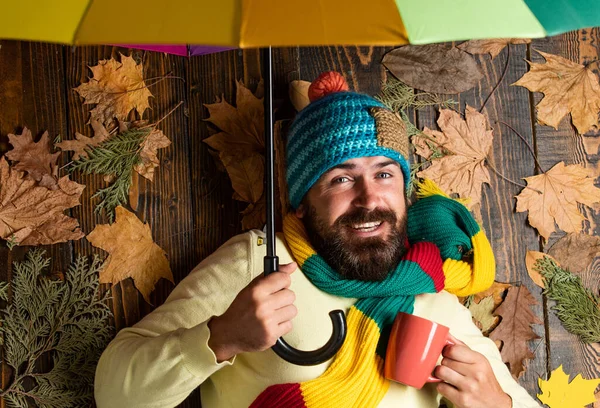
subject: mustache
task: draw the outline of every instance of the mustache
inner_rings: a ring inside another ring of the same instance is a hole
[[[377,208],[373,210],[368,210],[359,208],[349,213],[347,213],[341,216],[334,222],[334,226],[350,226],[354,224],[359,224],[378,221],[384,221],[389,223],[392,225],[396,225],[397,221],[397,217],[394,211]]]

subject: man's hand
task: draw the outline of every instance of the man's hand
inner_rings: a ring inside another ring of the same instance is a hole
[[[211,319],[208,324],[211,334],[208,344],[215,354],[219,362],[226,360],[241,352],[249,352],[262,351],[273,346],[278,338],[292,330],[292,320],[297,314],[297,310],[293,303],[295,299],[295,295],[289,288],[291,281],[290,274],[297,269],[297,264],[293,262],[285,265],[280,265],[280,271],[269,274],[266,278],[262,275],[253,280],[249,285],[240,292],[223,315]]]
[[[442,353],[443,358],[440,366],[436,368],[434,375],[444,381],[437,386],[438,392],[454,404],[456,408],[487,408],[491,407],[506,408],[512,408],[512,398],[502,390],[487,359],[481,354],[472,350],[461,341],[451,336],[451,339],[456,345],[445,347]]]

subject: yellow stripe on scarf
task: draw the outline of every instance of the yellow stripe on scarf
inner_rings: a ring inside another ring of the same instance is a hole
[[[336,355],[335,359],[325,373],[316,379],[301,384],[301,388],[306,406],[313,408],[348,407],[375,407],[386,393],[390,384],[384,377],[383,373],[384,361],[376,352],[377,345],[380,337],[380,330],[376,323],[355,307],[351,307],[347,317],[348,333],[343,345]]]

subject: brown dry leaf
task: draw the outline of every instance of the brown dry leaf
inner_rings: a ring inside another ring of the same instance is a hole
[[[412,142],[416,145],[424,140],[435,147],[436,151],[441,152],[443,157],[437,157],[433,155],[426,155],[432,160],[432,165],[425,170],[419,172],[416,176],[430,179],[437,183],[441,189],[450,194],[455,193],[462,198],[470,198],[469,209],[480,203],[483,183],[490,183],[490,178],[488,170],[485,166],[485,162],[492,145],[493,137],[493,131],[490,127],[486,116],[478,112],[474,108],[466,106],[466,121],[455,111],[448,109],[441,109],[439,118],[437,122],[442,132],[425,128],[423,132],[425,136],[414,136]]]
[[[595,396],[596,400],[593,404],[593,408],[600,408],[600,391],[599,391],[595,393]]]
[[[528,273],[530,277],[536,285],[542,288],[545,288],[544,280],[542,276],[539,271],[535,267],[535,263],[540,259],[544,258],[545,256],[550,258],[556,261],[553,257],[545,253],[537,251],[527,251],[526,258],[526,268]]]
[[[80,204],[80,197],[85,186],[69,180],[68,176],[60,178],[57,182],[56,189],[52,190],[45,187],[37,186],[35,181],[9,166],[5,158],[0,158],[0,237],[7,240],[13,235],[16,242],[21,245],[46,245],[80,239],[84,236],[79,227],[78,221],[63,214],[64,210],[71,208]]]
[[[243,218],[242,219],[242,230],[257,229],[262,229],[266,222],[266,207],[265,198],[264,194],[257,203],[253,204],[249,204],[244,211],[242,211]]]
[[[75,134],[76,140],[64,140],[55,145],[65,151],[75,151],[71,160],[77,160],[82,157],[87,157],[86,149],[100,145],[101,143],[110,138],[110,134],[101,122],[95,118],[91,118],[90,121],[94,132],[94,136],[90,138],[77,132]]]
[[[431,44],[429,45],[410,45],[397,48],[387,53],[382,60],[383,65],[398,79],[413,88],[432,93],[455,94],[466,91],[476,86],[483,75],[475,59],[467,53],[455,47],[445,44]]]
[[[98,104],[90,111],[91,117],[96,119],[105,125],[110,127],[115,117],[119,120],[126,120],[131,110],[135,109],[141,117],[146,109],[150,108],[148,99],[153,96],[148,89],[143,77],[143,64],[136,64],[133,57],[121,55],[121,62],[117,62],[114,58],[99,61],[98,65],[90,67],[93,77],[86,83],[82,84],[75,89],[85,100],[84,104]]]
[[[556,242],[553,245],[547,252],[553,256],[561,267],[574,273],[583,272],[591,264],[595,257],[600,255],[600,237],[588,235],[584,233],[572,233],[564,236]]]
[[[529,211],[528,218],[530,224],[547,240],[555,230],[555,222],[561,230],[568,233],[579,232],[583,229],[583,222],[587,218],[579,211],[578,203],[590,206],[600,201],[600,189],[594,186],[594,178],[591,170],[583,167],[579,164],[569,165],[560,162],[545,173],[525,178],[528,188],[524,188],[516,197],[517,201],[516,212],[522,212]]]
[[[55,189],[57,188],[58,170],[57,162],[60,152],[52,153],[48,131],[44,132],[40,139],[36,144],[33,139],[30,129],[24,128],[21,135],[8,134],[9,142],[14,148],[6,153],[6,158],[14,162],[13,169],[26,172],[36,181],[38,181],[40,186]]]
[[[500,305],[503,301],[503,296],[507,289],[511,288],[512,285],[505,283],[497,282],[495,281],[491,287],[484,291],[473,295],[473,302],[478,304],[481,300],[491,296],[493,299],[494,304],[494,308]]]
[[[298,112],[305,108],[310,102],[308,95],[308,90],[311,84],[311,82],[299,80],[295,80],[290,83],[289,88],[289,95],[291,103]]]
[[[600,110],[600,85],[597,75],[589,68],[566,59],[559,56],[538,51],[546,59],[546,63],[537,63],[529,62],[530,70],[523,77],[513,84],[525,87],[531,91],[544,93],[544,97],[537,106],[537,117],[539,123],[557,128],[561,120],[570,112],[573,123],[580,134],[584,134],[593,127],[598,127],[598,117]]]
[[[504,48],[510,44],[527,44],[531,43],[531,39],[507,38],[498,38],[496,39],[491,39],[473,40],[467,41],[457,46],[458,48],[471,54],[484,54],[489,53],[493,60]]]
[[[529,348],[528,341],[540,338],[532,329],[531,324],[543,324],[532,311],[530,306],[538,304],[525,285],[508,289],[507,295],[503,303],[495,310],[494,314],[500,316],[502,319],[498,326],[492,331],[489,337],[493,340],[497,340],[502,342],[501,353],[503,361],[508,364],[510,371],[514,377],[518,379],[521,374],[525,371],[524,362],[527,359],[532,359],[536,357]]]
[[[492,296],[489,296],[484,298],[478,303],[473,302],[469,307],[469,309],[477,325],[480,329],[484,335],[494,328],[499,320],[500,319],[492,314],[496,306],[494,304],[494,300]]]
[[[119,205],[115,210],[116,215],[115,222],[111,224],[97,225],[91,233],[86,237],[91,244],[110,253],[100,274],[100,283],[109,283],[116,284],[125,279],[131,277],[136,287],[142,295],[146,302],[150,303],[149,296],[154,289],[156,283],[161,277],[173,282],[175,282],[164,250],[154,243],[149,225],[139,220],[135,214],[128,211]]]
[[[251,93],[241,82],[237,82],[236,108],[223,100],[214,104],[204,105],[209,109],[210,116],[207,120],[220,128],[222,132],[212,135],[203,141],[219,153],[220,162],[224,166],[230,178],[234,192],[233,198],[251,204],[243,213],[244,217],[242,221],[243,226],[262,227],[265,217],[258,213],[261,206],[264,212],[264,204],[259,203],[263,195],[264,185],[264,109],[262,100]],[[262,81],[256,90],[259,96],[262,92]]]
[[[133,168],[142,176],[151,181],[153,181],[154,169],[159,166],[159,160],[157,156],[157,150],[159,149],[168,147],[171,143],[171,142],[160,129],[153,128],[149,135],[145,139],[141,146],[142,148],[140,152],[141,163],[140,163]]]

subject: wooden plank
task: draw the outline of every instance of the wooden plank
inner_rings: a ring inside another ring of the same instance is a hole
[[[580,136],[571,124],[570,115],[561,121],[558,130],[535,123],[535,132],[538,158],[544,170],[548,170],[558,162],[563,161],[567,164],[579,163],[596,170],[596,178],[600,175],[598,167],[598,133],[593,131]],[[573,375],[580,373],[586,378],[600,378],[600,347],[596,344],[583,344],[577,336],[566,332],[552,310],[548,310],[549,337],[550,341],[548,346],[549,354],[548,369],[553,370],[562,364],[565,371]],[[600,57],[600,29],[594,28],[570,33],[551,38],[534,41],[533,49],[562,56],[574,62],[583,63],[589,62]],[[580,208],[589,219],[585,226],[585,232],[597,235],[600,218],[597,213],[597,209]],[[596,262],[581,273],[585,284],[597,283],[600,270],[600,263]],[[532,49],[530,59],[534,62],[541,63],[545,60]],[[542,94],[535,93],[531,101],[536,105],[542,98]],[[553,304],[549,302],[547,308]]]
[[[148,80],[156,84],[149,87],[154,96],[150,101],[152,109],[146,112],[143,118],[155,122],[166,116],[181,100],[185,103],[163,120],[158,127],[172,140],[172,146],[159,150],[160,166],[156,169],[153,183],[139,177],[134,178],[138,193],[134,192],[138,217],[151,225],[154,240],[167,252],[176,281],[181,280],[191,267],[193,242],[191,215],[187,122],[184,108],[187,97],[185,77],[186,58],[136,50],[130,53],[139,62],[144,62],[144,78],[161,78],[168,74],[181,79]],[[88,124],[90,110],[93,106],[83,105],[83,99],[72,89],[87,81],[91,73],[87,67],[97,65],[100,60],[113,57],[119,60],[119,52],[129,56],[128,50],[105,46],[101,47],[81,47],[66,51],[69,118],[73,132],[68,136],[73,139],[75,131],[91,136],[93,132]],[[162,303],[174,286],[170,283],[161,279],[151,297],[152,306],[145,303],[130,278],[113,287],[112,306],[117,330],[123,327],[132,325],[156,306]],[[77,172],[73,175],[87,187],[82,198],[82,205],[79,214],[84,231],[89,234],[96,225],[108,222],[103,216],[93,214],[97,200],[90,197],[105,183],[99,175],[84,176]],[[106,255],[103,251],[92,247],[86,239],[76,244],[76,252]],[[104,285],[104,290],[108,290],[108,285]]]
[[[11,148],[6,137],[10,133],[20,133],[24,126],[31,130],[35,138],[41,136],[46,129],[53,140],[57,135],[65,135],[68,131],[68,124],[66,118],[66,106],[64,94],[64,64],[61,46],[48,44],[13,41],[0,41],[0,149],[3,153]],[[49,273],[62,272],[67,269],[72,259],[72,243],[64,243],[44,247],[47,256],[52,258]],[[11,251],[3,244],[0,248],[0,280],[9,282],[12,277],[12,262],[23,260],[29,247],[16,247]],[[51,360],[48,356],[41,360],[40,369],[45,371],[51,367]],[[9,379],[8,372],[4,366],[2,378],[3,389]],[[4,408],[4,400],[0,406]]]
[[[526,224],[526,213],[514,213],[515,201],[513,197],[521,191],[521,187],[506,181],[490,170],[491,185],[484,185],[481,206],[481,219],[487,235],[491,242],[496,260],[496,280],[516,285],[523,284],[530,290],[540,304],[532,309],[542,321],[544,314],[540,290],[530,281],[525,266],[525,254],[528,249],[539,250],[539,243],[534,230]],[[512,127],[531,144],[533,140],[528,91],[521,88],[509,86],[527,71],[525,60],[527,46],[520,46],[510,46],[510,57],[505,77],[487,103],[484,112],[494,130],[494,139],[489,162],[498,172],[508,179],[519,182],[521,178],[535,174],[533,157],[519,137],[501,122],[507,123]],[[463,113],[467,104],[479,110],[501,78],[506,65],[509,52],[505,50],[492,61],[489,55],[475,56],[481,66],[484,77],[476,87],[459,95],[447,95],[460,103],[455,108]],[[536,357],[528,363],[526,372],[518,381],[533,396],[537,391],[537,378],[546,374],[545,332],[543,325],[534,325],[534,331],[542,338],[529,343]],[[417,111],[418,127],[422,130],[425,126],[436,129],[437,109],[428,108]]]

